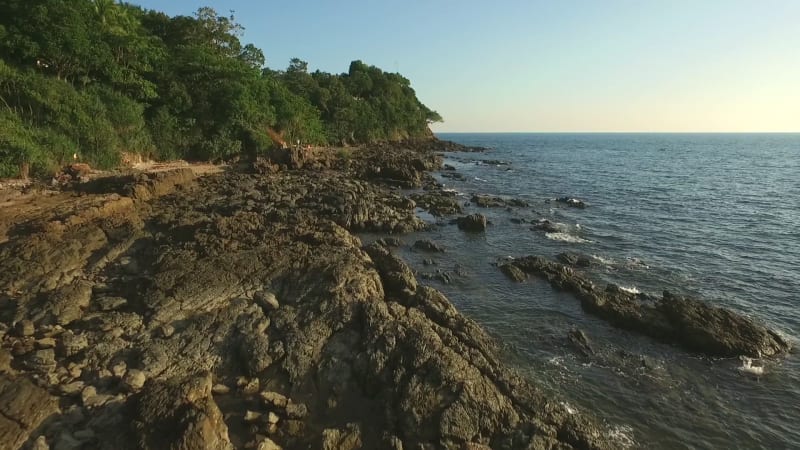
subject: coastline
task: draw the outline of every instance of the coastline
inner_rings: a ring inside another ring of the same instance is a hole
[[[437,152],[459,150],[459,146],[439,140],[351,149],[290,150],[249,166],[198,179],[186,170],[111,179],[78,185],[81,195],[64,194],[64,200],[9,229],[9,241],[0,245],[0,261],[9,268],[2,276],[0,378],[12,405],[22,397],[39,406],[35,417],[20,408],[6,433],[18,442],[33,442],[43,435],[48,445],[71,439],[86,445],[153,448],[213,442],[216,449],[266,446],[346,448],[554,448],[619,448],[603,424],[547,395],[504,363],[496,342],[476,323],[460,314],[441,293],[428,287],[390,248],[400,242],[390,237],[366,246],[353,234],[361,232],[400,234],[427,227],[415,214],[417,205],[440,217],[461,217],[460,204],[427,174],[443,167]],[[478,198],[471,201],[489,207],[514,207],[513,199]],[[409,197],[400,189],[423,187]],[[164,438],[158,430],[174,430]],[[574,274],[559,266],[559,274]]]
[[[28,217],[17,217],[0,249],[2,298],[0,305],[0,391],[4,413],[0,426],[12,448],[37,444],[129,448],[298,448],[306,446],[332,448],[491,448],[613,447],[596,419],[572,413],[501,362],[495,342],[477,324],[458,313],[442,293],[419,284],[409,268],[383,244],[365,246],[350,232],[365,231],[401,233],[426,226],[415,214],[415,204],[391,186],[418,187],[427,181],[426,172],[442,166],[436,152],[454,145],[429,141],[411,145],[374,146],[351,151],[289,152],[283,160],[261,161],[248,168],[268,175],[235,171],[198,178],[188,169],[91,181]]]

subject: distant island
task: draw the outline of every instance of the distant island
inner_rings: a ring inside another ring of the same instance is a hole
[[[347,73],[335,74],[317,71],[309,73],[307,62],[294,58],[283,72],[266,68],[263,50],[240,41],[243,29],[232,16],[222,16],[211,8],[201,8],[192,16],[174,16],[111,0],[10,0],[0,4],[0,142],[0,178],[16,176],[21,172],[49,173],[76,159],[102,169],[113,168],[126,158],[158,159],[225,160],[241,155],[257,155],[274,146],[335,144],[348,145],[399,140],[430,135],[428,125],[442,118],[418,100],[408,78],[353,60]]]

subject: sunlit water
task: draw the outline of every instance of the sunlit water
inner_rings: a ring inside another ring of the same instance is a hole
[[[531,208],[499,209],[465,208],[488,216],[492,223],[486,234],[465,234],[443,220],[433,231],[405,238],[410,245],[418,237],[430,238],[448,248],[446,253],[434,255],[403,249],[402,254],[419,273],[441,270],[451,273],[451,283],[425,282],[444,291],[462,312],[475,319],[507,346],[509,360],[547,389],[556,392],[571,407],[596,414],[621,441],[648,448],[800,448],[800,364],[795,353],[782,360],[768,361],[761,377],[741,371],[740,359],[710,359],[616,328],[582,311],[575,297],[555,291],[541,279],[518,284],[508,281],[492,263],[506,256],[542,255],[553,257],[564,250],[593,255],[598,263],[589,276],[655,295],[666,289],[693,295],[755,317],[797,342],[800,318],[800,135],[684,134],[442,134],[440,138],[491,148],[487,153],[446,153],[446,159],[467,181],[439,180],[461,193],[465,203],[474,192],[528,200]],[[575,351],[566,338],[570,328],[585,330],[599,355],[587,359]],[[530,230],[530,221],[542,218],[565,224],[565,232],[548,234]],[[579,197],[590,205],[585,209],[570,208],[547,200],[563,196]],[[504,166],[480,163],[488,159],[504,161]],[[424,266],[424,259],[434,259],[437,266]]]

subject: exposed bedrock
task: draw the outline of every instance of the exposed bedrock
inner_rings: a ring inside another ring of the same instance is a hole
[[[606,320],[615,326],[644,334],[665,342],[677,344],[689,350],[713,356],[730,356],[745,355],[755,357],[766,357],[780,355],[789,351],[790,343],[779,334],[750,318],[730,310],[712,305],[700,300],[664,292],[661,298],[627,292],[612,284],[604,288],[599,287],[579,272],[570,267],[536,256],[515,259],[511,264],[523,272],[545,278],[555,287],[573,293],[579,300],[585,310]]]
[[[544,394],[501,362],[496,344],[479,326],[459,314],[441,292],[419,285],[410,268],[381,242],[365,247],[350,231],[406,231],[420,228],[413,203],[390,189],[330,171],[314,172],[290,171],[268,176],[224,174],[168,186],[148,181],[149,198],[113,184],[84,195],[0,244],[0,428],[2,442],[58,448],[144,449],[245,448],[452,448],[486,445],[496,448],[614,448],[605,430],[585,414],[575,413]],[[86,205],[100,206],[89,215]]]

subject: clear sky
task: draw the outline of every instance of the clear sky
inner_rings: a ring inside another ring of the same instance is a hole
[[[284,69],[293,56],[308,61],[310,68],[338,73],[346,71],[351,60],[359,59],[388,71],[397,71],[410,79],[421,101],[441,114],[446,121],[433,127],[437,131],[800,131],[800,0],[316,0],[265,1],[261,0],[131,0],[136,4],[173,14],[191,14],[201,6],[211,6],[222,14],[234,10],[237,21],[246,27],[243,42],[251,42],[263,50],[270,68]]]

